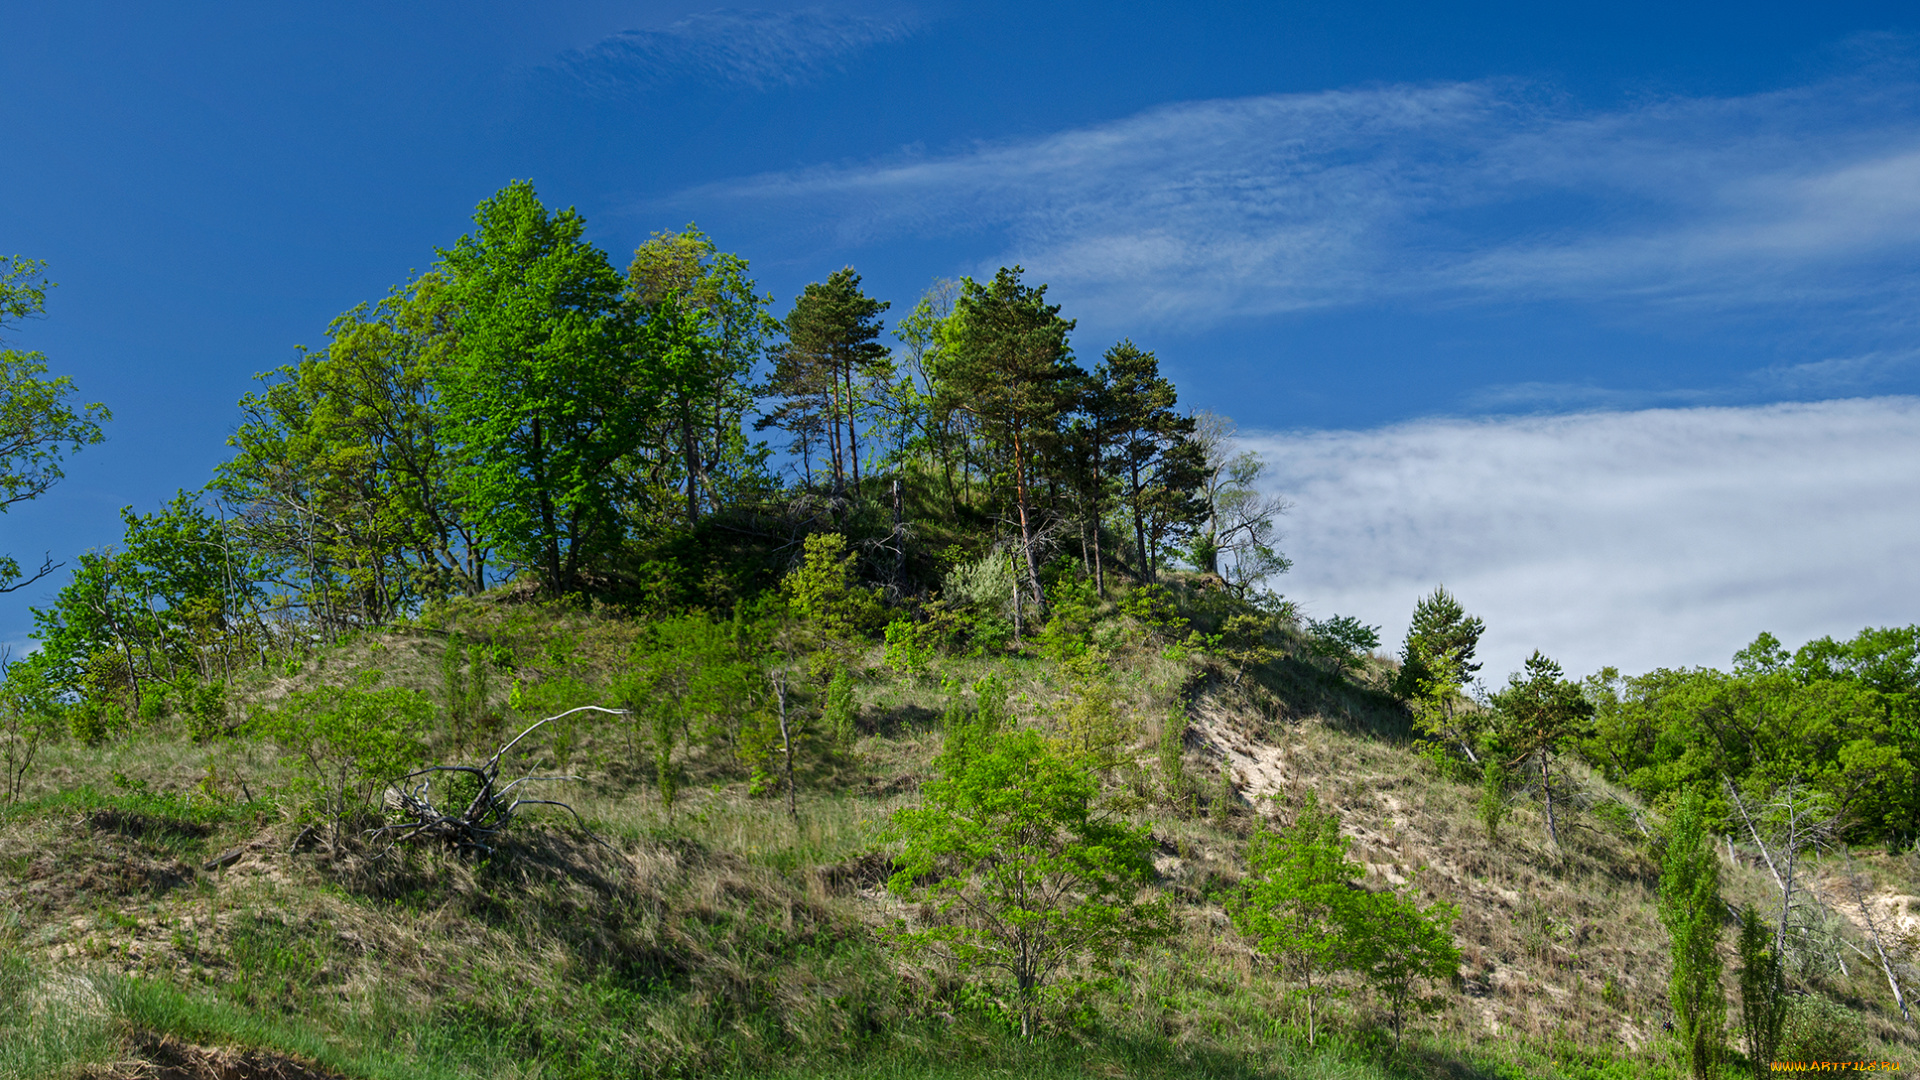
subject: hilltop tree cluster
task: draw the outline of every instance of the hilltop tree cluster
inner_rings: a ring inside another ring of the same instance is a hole
[[[975,630],[1028,636],[1049,618],[1048,562],[1073,557],[1102,594],[1112,572],[1150,583],[1171,561],[1189,558],[1244,596],[1287,564],[1274,548],[1277,502],[1258,494],[1259,459],[1230,453],[1225,421],[1184,415],[1155,355],[1122,341],[1089,370],[1075,361],[1071,321],[1015,268],[930,290],[884,341],[886,302],[867,296],[851,267],[805,288],[782,319],[750,278],[748,264],[692,227],[641,244],[624,273],[587,240],[580,214],[544,208],[531,185],[517,181],[478,207],[473,226],[425,273],[333,321],[324,346],[262,376],[212,483],[145,514],[127,510],[121,543],[82,557],[72,581],[36,616],[45,680],[115,716],[131,717],[294,641],[323,641],[419,612],[423,605],[523,579],[544,596],[594,600],[633,610],[729,609],[775,582],[810,532],[844,533],[893,601],[929,597],[958,568],[960,590],[990,614]],[[105,413],[63,413],[38,439],[86,442]],[[779,432],[780,451],[750,438],[750,429]]]

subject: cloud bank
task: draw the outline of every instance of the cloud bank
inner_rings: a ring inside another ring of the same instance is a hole
[[[936,156],[760,176],[683,193],[679,199],[731,205],[819,241],[851,246],[898,237],[988,232],[1002,237],[992,264],[1019,262],[1074,296],[1076,306],[1174,324],[1196,324],[1397,297],[1437,301],[1575,299],[1716,308],[1792,303],[1905,310],[1920,263],[1920,83],[1878,70],[1808,86],[1738,98],[1664,98],[1607,111],[1581,111],[1531,85],[1503,80],[1179,103],[1082,129]]]
[[[682,80],[738,85],[757,90],[800,84],[841,70],[848,58],[869,48],[907,37],[913,27],[906,21],[864,18],[811,11],[721,11],[690,16],[662,29],[625,31],[559,58],[556,68],[589,92],[611,97],[629,96]]]
[[[1480,420],[1428,420],[1370,431],[1269,434],[1243,440],[1270,463],[1272,488],[1293,501],[1285,547],[1296,567],[1278,586],[1316,617],[1348,613],[1382,626],[1385,644],[1398,646],[1417,598],[1442,582],[1488,624],[1482,676],[1497,684],[1537,647],[1581,675],[1611,664],[1631,673],[1682,665],[1728,666],[1731,654],[1764,629],[1793,645],[1824,634],[1849,636],[1866,625],[1906,625],[1920,620],[1920,398],[1886,397],[1745,408],[1687,408]]]

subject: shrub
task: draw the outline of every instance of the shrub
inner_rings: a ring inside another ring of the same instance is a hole
[[[917,678],[925,674],[929,666],[932,654],[931,627],[903,618],[896,618],[887,624],[884,634],[885,643],[883,661],[890,669],[903,676]]]
[[[821,533],[806,537],[804,562],[783,579],[782,588],[795,613],[811,621],[828,637],[837,640],[850,640],[866,634],[879,625],[886,613],[876,591],[858,584],[855,570],[856,554],[848,551],[846,537],[836,533]]]
[[[10,664],[0,657],[0,715],[0,776],[8,803],[16,800],[23,794],[25,779],[41,747],[61,735],[62,719],[53,690],[49,685],[42,665],[31,660]]]
[[[1867,1039],[1865,1027],[1858,1015],[1825,997],[1809,995],[1797,998],[1787,1010],[1776,1052],[1778,1061],[1847,1061],[1864,1058]]]
[[[414,690],[398,687],[376,688],[380,674],[368,671],[347,687],[325,687],[298,692],[258,721],[256,731],[282,746],[288,762],[302,772],[295,789],[311,797],[307,809],[330,828],[337,847],[342,830],[370,808],[375,797],[388,782],[423,764],[425,752],[422,736],[433,713],[432,703]]]

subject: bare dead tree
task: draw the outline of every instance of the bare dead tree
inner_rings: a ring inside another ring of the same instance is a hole
[[[1809,937],[1808,918],[1817,919],[1824,909],[1817,898],[1799,885],[1800,857],[1828,845],[1836,835],[1837,817],[1819,794],[1794,781],[1777,790],[1756,817],[1729,778],[1722,777],[1725,787],[1781,891],[1781,906],[1776,926],[1774,947],[1776,956],[1788,956],[1789,931],[1797,926],[1803,939]]]
[[[1868,900],[1872,885],[1849,858],[1848,873],[1844,886],[1861,915],[1861,922],[1874,949],[1879,963],[1888,982],[1896,1004],[1904,1018],[1913,1024],[1913,1017],[1910,1011],[1893,963],[1884,945],[1880,922]]]

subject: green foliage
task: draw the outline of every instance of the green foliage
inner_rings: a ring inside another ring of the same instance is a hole
[[[1124,509],[1132,528],[1138,577],[1144,583],[1154,583],[1163,552],[1193,534],[1208,517],[1208,507],[1199,494],[1205,480],[1205,449],[1193,440],[1196,420],[1176,413],[1177,393],[1171,381],[1160,374],[1157,356],[1124,340],[1108,350],[1093,379],[1098,388],[1096,414],[1112,449],[1103,470],[1119,479]],[[1218,534],[1209,541],[1217,551]]]
[[[858,736],[856,725],[858,710],[855,694],[855,683],[853,673],[843,667],[835,671],[826,689],[823,709],[822,722],[834,746],[841,750],[851,749]]]
[[[1437,683],[1457,690],[1466,684],[1481,667],[1474,659],[1479,640],[1485,629],[1483,619],[1467,614],[1457,599],[1441,585],[1417,602],[1402,650],[1402,667],[1395,685],[1396,692],[1405,697],[1415,697],[1426,691],[1424,685]]]
[[[441,656],[442,706],[456,745],[465,747],[498,736],[502,717],[491,708],[490,658],[486,649],[463,641],[457,637],[450,637]]]
[[[1659,915],[1670,936],[1671,973],[1669,999],[1681,1045],[1682,1061],[1696,1080],[1707,1080],[1718,1075],[1724,1054],[1725,998],[1720,985],[1722,965],[1718,950],[1723,911],[1719,888],[1719,862],[1710,844],[1701,796],[1691,792],[1684,796],[1669,822],[1664,838],[1659,894]]]
[[[1440,586],[1417,603],[1401,654],[1402,664],[1392,684],[1393,692],[1407,702],[1416,730],[1422,734],[1422,751],[1450,774],[1458,770],[1460,760],[1474,757],[1473,748],[1485,733],[1486,718],[1481,711],[1469,707],[1461,692],[1481,665],[1472,661],[1485,624],[1479,618],[1468,616],[1457,600]]]
[[[857,554],[849,551],[846,538],[838,533],[809,534],[804,543],[804,561],[782,580],[782,590],[796,614],[808,620],[831,641],[850,642],[879,626],[886,612],[876,590],[859,585],[856,568]]]
[[[1325,620],[1308,620],[1309,647],[1312,654],[1327,660],[1342,672],[1351,672],[1359,669],[1364,660],[1380,643],[1377,627],[1367,626],[1354,616],[1332,616]]]
[[[617,462],[641,446],[648,417],[640,403],[657,401],[661,370],[634,346],[635,334],[623,304],[624,281],[601,251],[584,241],[584,220],[572,209],[549,215],[528,182],[516,181],[477,207],[474,230],[441,255],[452,313],[453,344],[434,378],[445,410],[444,431],[454,456],[453,487],[464,504],[487,508],[478,525],[484,537],[510,558],[537,571],[544,587],[556,596],[574,592],[581,572],[613,550],[622,532],[614,510],[620,495]]]
[[[1109,672],[1109,658],[1094,650],[1064,665],[1069,682],[1068,693],[1051,709],[1057,744],[1063,753],[1084,763],[1098,773],[1107,774],[1134,763],[1134,744],[1138,737],[1138,722],[1122,700]]]
[[[764,445],[748,446],[742,421],[754,402],[750,373],[779,326],[766,310],[773,297],[756,292],[746,259],[719,251],[711,239],[691,224],[680,233],[655,233],[636,250],[628,271],[629,303],[640,319],[640,347],[657,373],[661,407],[645,428],[645,459],[622,463],[630,516],[646,524],[694,524],[703,516],[765,495],[770,487]]]
[[[765,394],[778,402],[755,427],[782,426],[793,436],[789,449],[801,457],[811,483],[813,454],[825,451],[833,491],[845,491],[850,481],[857,490],[860,477],[859,428],[878,390],[890,384],[893,370],[887,348],[876,340],[882,331],[879,316],[890,304],[867,297],[859,288],[861,277],[849,267],[832,273],[826,282],[808,284],[784,322],[788,341],[774,351],[774,369]]]
[[[1167,640],[1186,628],[1187,622],[1180,612],[1177,600],[1164,585],[1150,584],[1134,588],[1121,599],[1119,606],[1121,613],[1137,621],[1153,640]]]
[[[1536,650],[1527,659],[1524,672],[1510,675],[1508,687],[1489,696],[1494,720],[1488,751],[1516,767],[1529,762],[1543,803],[1549,836],[1558,844],[1553,765],[1556,757],[1565,746],[1588,735],[1595,709],[1578,685],[1565,679],[1559,665]]]
[[[21,502],[38,498],[62,478],[64,456],[103,441],[101,425],[112,417],[103,404],[75,405],[76,390],[68,376],[48,378],[44,354],[0,347],[0,513]],[[53,285],[44,278],[44,263],[15,255],[0,261],[0,331],[45,312],[45,290]],[[23,578],[22,566],[10,555],[0,555],[0,593],[12,592],[50,573],[55,568],[50,557],[36,572]]]
[[[1779,1060],[1775,1050],[1780,1042],[1790,1000],[1786,994],[1783,965],[1772,947],[1772,934],[1756,909],[1750,904],[1742,911],[1738,946],[1741,1013],[1749,1063],[1756,1078],[1767,1075],[1771,1061]]]
[[[34,608],[35,635],[42,643],[47,677],[60,691],[109,709],[127,721],[156,719],[168,685],[190,678],[221,682],[256,659],[268,633],[254,615],[260,593],[246,581],[249,569],[243,560],[230,560],[231,535],[226,523],[211,514],[198,497],[182,491],[158,512],[143,516],[126,507],[121,515],[125,531],[122,548],[83,554],[71,578],[47,609]]]
[[[465,501],[452,483],[456,460],[443,435],[444,412],[435,384],[453,341],[446,274],[430,272],[394,290],[377,304],[359,304],[330,323],[326,347],[260,377],[261,389],[240,399],[243,421],[228,441],[234,456],[218,468],[212,487],[233,509],[235,547],[259,563],[251,577],[270,577],[285,605],[303,607],[327,636],[351,626],[377,625],[418,604],[458,594],[474,595],[486,588],[492,550],[480,531],[488,508]]]
[[[884,633],[883,663],[890,669],[903,676],[916,679],[926,674],[932,661],[934,628],[929,624],[916,622],[906,618],[895,618],[887,623]]]
[[[1234,925],[1299,983],[1308,1008],[1309,1043],[1316,1039],[1316,1002],[1339,990],[1327,983],[1332,974],[1357,966],[1361,955],[1350,933],[1359,921],[1356,894],[1349,885],[1365,871],[1347,857],[1349,842],[1340,832],[1338,814],[1321,808],[1316,794],[1311,791],[1289,827],[1259,831],[1247,850],[1248,876],[1244,894],[1231,906]]]
[[[1732,672],[1662,669],[1629,679],[1609,670],[1589,682],[1588,693],[1598,708],[1593,734],[1579,743],[1583,757],[1651,802],[1692,786],[1718,790],[1723,775],[1746,791],[1778,790],[1798,781],[1826,797],[1840,814],[1848,841],[1907,840],[1920,834],[1920,663],[1920,627],[1864,630],[1847,642],[1823,637],[1790,654],[1769,634],[1739,652]]]
[[[1365,870],[1348,858],[1349,840],[1341,834],[1339,814],[1322,808],[1311,790],[1289,827],[1263,829],[1248,847],[1248,880],[1229,910],[1235,926],[1298,982],[1308,1006],[1310,1046],[1316,1038],[1316,1001],[1341,992],[1329,979],[1340,971],[1359,971],[1386,1000],[1397,1046],[1408,1015],[1438,1009],[1443,999],[1419,992],[1429,982],[1450,983],[1457,975],[1459,953],[1449,931],[1459,912],[1449,903],[1436,903],[1422,910],[1413,899],[1393,891],[1371,893],[1352,884]]]
[[[1093,583],[1065,573],[1047,590],[1050,606],[1048,621],[1034,637],[1041,656],[1056,660],[1069,661],[1085,655],[1089,647],[1089,635],[1096,617],[1097,603]]]
[[[26,778],[42,746],[58,739],[65,724],[53,689],[48,680],[44,661],[38,655],[17,663],[0,653],[0,777],[7,803],[15,802],[23,795]]]
[[[1483,771],[1481,792],[1476,805],[1476,816],[1483,826],[1490,843],[1497,842],[1500,827],[1512,809],[1507,796],[1508,771],[1505,764],[1498,757],[1486,761]]]
[[[941,778],[922,786],[923,804],[895,813],[889,835],[902,845],[889,888],[907,901],[928,904],[937,921],[922,925],[897,925],[893,937],[908,948],[943,953],[970,976],[997,974],[1009,980],[1023,1038],[1035,1036],[1047,996],[1062,977],[1169,935],[1173,929],[1165,903],[1139,895],[1153,878],[1150,835],[1098,809],[1098,785],[1084,765],[1060,753],[1035,731],[1000,728],[992,710],[985,710],[949,736],[948,748],[936,762]]]
[[[1868,1041],[1865,1025],[1857,1013],[1829,999],[1813,995],[1800,995],[1792,999],[1783,1022],[1775,1060],[1805,1062],[1833,1062],[1858,1060],[1866,1056]]]
[[[1217,574],[1239,596],[1246,599],[1268,579],[1291,568],[1291,561],[1278,551],[1277,519],[1288,507],[1279,496],[1262,494],[1258,483],[1269,467],[1262,457],[1250,449],[1233,454],[1236,430],[1232,420],[1209,411],[1198,414],[1192,440],[1200,449],[1202,463],[1197,494],[1204,511],[1204,527],[1196,531],[1187,557],[1201,572]]]
[[[343,829],[373,808],[375,798],[388,783],[424,763],[423,736],[434,712],[431,702],[416,691],[400,686],[379,687],[380,674],[366,671],[348,686],[315,688],[291,693],[284,702],[256,717],[251,729],[281,746],[288,763],[302,772],[297,787],[311,796],[310,810],[331,828],[336,844]]]
[[[988,285],[965,279],[955,306],[948,358],[942,365],[943,398],[950,408],[970,415],[1000,468],[995,471],[1006,478],[1002,496],[1020,533],[1019,553],[1035,610],[1044,610],[1035,545],[1035,474],[1066,416],[1072,411],[1081,372],[1072,362],[1067,337],[1074,323],[1059,316],[1059,306],[1045,303],[1045,285],[1034,288],[1021,283],[1022,268],[1002,268]]]
[[[674,756],[675,747],[693,744],[726,748],[740,756],[743,727],[761,720],[759,713],[766,689],[762,659],[769,629],[740,609],[731,620],[718,620],[698,611],[651,622],[629,653],[629,668],[615,680],[614,691],[628,711],[633,732],[651,735],[650,759],[663,804],[671,808],[680,783],[680,767]]]
[[[1358,966],[1387,1004],[1397,1047],[1402,1037],[1405,1021],[1410,1014],[1437,1011],[1446,1003],[1441,995],[1419,993],[1424,984],[1433,983],[1446,985],[1457,979],[1460,953],[1451,936],[1451,928],[1458,915],[1457,906],[1441,900],[1422,910],[1412,898],[1392,891],[1366,894],[1359,907]]]

